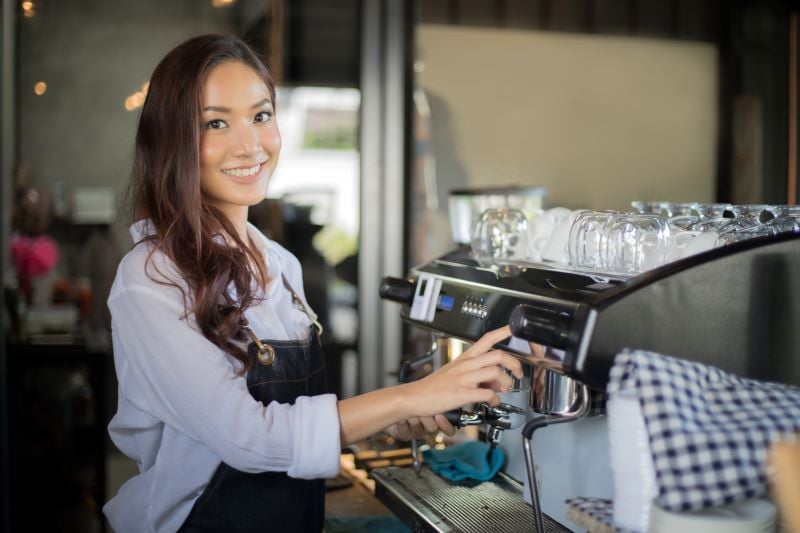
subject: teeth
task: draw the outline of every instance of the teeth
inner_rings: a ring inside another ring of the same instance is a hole
[[[245,177],[255,175],[259,170],[262,164],[258,164],[252,167],[243,169],[222,169],[222,172],[228,175],[236,177]]]

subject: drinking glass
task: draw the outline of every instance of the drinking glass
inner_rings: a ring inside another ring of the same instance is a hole
[[[696,203],[684,203],[664,202],[662,206],[663,212],[662,214],[669,218],[680,216],[688,216],[697,215],[696,208],[695,210]]]
[[[639,214],[618,214],[610,216],[605,226],[605,262],[604,267],[613,272],[628,273],[636,274],[660,266],[668,260],[670,232],[669,226],[665,218],[660,215],[654,214],[641,213]]]
[[[669,202],[657,201],[632,201],[631,204],[632,208],[638,213],[649,214],[663,214]]]
[[[762,224],[762,221],[774,218],[774,214],[771,206],[764,204],[746,204],[744,205],[734,205],[729,209],[734,213],[735,218],[717,229],[721,236],[727,233],[734,233],[749,228],[753,228]]]
[[[701,219],[698,212],[696,203],[670,203],[665,206],[666,216],[671,227],[680,230],[684,230]]]
[[[726,226],[727,231],[721,232],[717,240],[717,245],[721,246],[753,238],[765,236],[771,236],[786,232],[800,233],[800,207],[796,206],[766,206],[764,211],[775,217],[765,222],[755,225],[749,225],[738,229]],[[760,220],[764,219],[764,213],[761,213]]]
[[[710,217],[705,219],[701,218],[696,222],[685,228],[688,230],[702,232],[700,233],[712,232],[716,233],[723,227],[727,225],[734,220],[733,218],[723,217]]]
[[[695,208],[701,220],[705,220],[719,218],[724,218],[726,211],[732,215],[731,209],[733,205],[729,203],[697,203]]]
[[[497,208],[484,211],[475,222],[472,233],[471,248],[474,257],[480,264],[492,264],[505,261],[525,261],[529,254],[530,235],[528,222],[526,216],[520,210],[505,208]]]
[[[611,216],[619,213],[615,211],[583,211],[576,218],[571,227],[569,235],[569,262],[573,267],[599,269],[603,267],[604,226]]]
[[[773,219],[763,224],[773,230],[775,234],[787,232],[800,233],[800,206],[790,206],[773,206],[774,210],[780,214]]]

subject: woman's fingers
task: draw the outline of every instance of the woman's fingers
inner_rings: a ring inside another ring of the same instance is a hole
[[[405,421],[401,421],[383,430],[385,434],[398,440],[405,441],[410,440],[411,437],[407,422]]]
[[[487,332],[459,357],[467,356],[469,358],[490,350],[495,345],[511,336],[510,326],[506,325],[506,326]]]
[[[443,415],[430,416],[414,417],[398,423],[386,429],[385,432],[389,435],[401,441],[408,441],[417,438],[421,438],[441,431],[450,436],[454,435],[456,430]]]
[[[512,382],[512,377],[505,373],[501,367],[497,366],[486,367],[476,370],[471,375],[471,379],[480,386],[482,384],[487,385],[494,390],[500,392],[510,389]]]
[[[464,368],[470,371],[483,367],[496,366],[501,366],[507,369],[519,379],[523,377],[522,365],[518,359],[501,350],[492,350],[482,354],[478,357],[474,357],[463,362]]]
[[[410,432],[411,438],[416,438],[424,434],[424,429],[418,417],[414,417],[407,420],[408,427]]]
[[[475,403],[486,403],[492,406],[495,406],[500,403],[500,399],[498,395],[492,390],[487,388],[480,388],[474,390],[473,397],[475,399],[471,400]]]
[[[439,427],[433,417],[422,417],[420,420],[426,434],[430,434],[435,433],[439,431]]]
[[[440,431],[444,432],[447,436],[454,436],[456,432],[456,428],[449,422],[445,416],[440,414],[435,416],[434,419],[435,422]]]

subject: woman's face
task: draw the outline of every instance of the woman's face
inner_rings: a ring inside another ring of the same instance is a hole
[[[267,86],[254,70],[242,62],[228,61],[214,67],[210,72],[205,83],[202,98],[202,121],[203,129],[200,146],[200,183],[205,200],[219,209],[233,221],[246,218],[248,207],[256,204],[264,199],[269,181],[277,163],[281,145],[281,137],[275,120],[273,103]]]

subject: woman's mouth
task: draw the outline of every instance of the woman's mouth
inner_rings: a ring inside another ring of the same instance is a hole
[[[258,174],[262,167],[264,163],[258,163],[253,166],[249,167],[244,167],[228,169],[221,169],[222,172],[232,177],[239,178],[246,178],[254,176]]]

